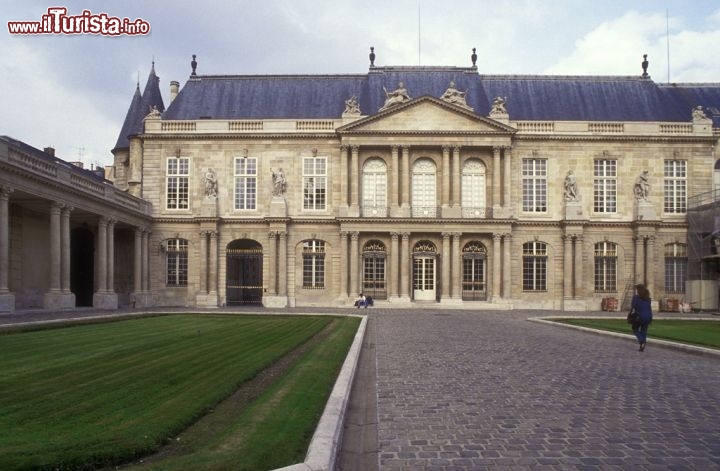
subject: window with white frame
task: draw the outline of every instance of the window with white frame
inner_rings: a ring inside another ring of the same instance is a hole
[[[303,243],[303,288],[310,289],[324,288],[325,272],[325,242],[318,240],[308,240]]]
[[[601,293],[606,292],[617,292],[617,247],[615,243],[604,241],[606,242],[599,242],[595,244],[594,261],[594,279],[595,292]]]
[[[547,212],[547,159],[532,159],[522,159],[522,199],[524,212]]]
[[[235,187],[234,206],[236,210],[252,210],[256,209],[257,197],[257,158],[236,158],[234,171],[235,179]]]
[[[687,205],[687,194],[686,190],[687,184],[687,162],[682,160],[665,160],[664,165],[664,213],[678,213],[682,214],[686,213]]]
[[[547,291],[547,244],[540,242],[528,242],[523,244],[523,291]]]
[[[188,241],[185,239],[168,239],[166,242],[166,282],[167,286],[187,286],[188,264]]]
[[[464,211],[473,210],[484,210],[486,205],[485,197],[486,189],[486,168],[482,161],[478,159],[468,159],[463,166],[461,179],[462,199],[461,204]]]
[[[615,213],[617,210],[617,161],[610,159],[596,159],[594,162],[594,203],[593,210],[597,213]]]
[[[363,214],[367,216],[378,215],[382,216],[386,214],[387,200],[387,166],[384,161],[378,158],[371,158],[365,162],[363,169],[362,194]]]
[[[322,210],[326,209],[327,199],[327,166],[325,157],[305,157],[303,160],[303,209],[308,210]]]
[[[685,284],[687,276],[687,245],[679,243],[665,244],[665,289],[666,293],[673,293],[680,294],[685,292]]]
[[[418,217],[435,217],[437,209],[436,184],[436,168],[435,163],[430,159],[426,158],[422,158],[415,161],[412,171],[412,215]]]
[[[172,157],[167,159],[166,186],[166,209],[189,209],[189,159],[180,157]]]

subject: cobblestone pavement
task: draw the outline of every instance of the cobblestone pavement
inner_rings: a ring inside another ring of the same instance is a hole
[[[646,351],[640,353],[634,340],[598,335],[527,321],[527,317],[557,314],[552,312],[452,311],[372,311],[376,338],[379,469],[383,471],[416,470],[576,469],[587,470],[633,469],[638,470],[697,470],[720,469],[720,356],[693,354],[652,345],[652,327]]]

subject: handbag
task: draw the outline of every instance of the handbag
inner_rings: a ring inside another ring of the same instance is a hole
[[[627,323],[633,325],[631,324],[635,324],[639,323],[640,319],[639,320],[639,315],[635,308],[632,308],[628,314],[627,317]]]

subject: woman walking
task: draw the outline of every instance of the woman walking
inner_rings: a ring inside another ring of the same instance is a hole
[[[632,299],[631,308],[635,310],[638,314],[638,321],[632,324],[632,330],[639,343],[639,351],[644,351],[647,338],[647,333],[649,325],[652,321],[653,316],[652,311],[650,293],[644,284],[638,284],[635,286],[636,292]]]

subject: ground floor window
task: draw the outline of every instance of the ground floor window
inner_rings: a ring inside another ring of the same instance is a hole
[[[188,241],[185,239],[170,239],[166,241],[166,282],[167,286],[187,286],[188,260]]]
[[[540,242],[528,242],[523,245],[523,291],[547,291],[547,244]]]
[[[685,292],[685,284],[687,276],[687,248],[686,244],[674,243],[665,245],[665,289],[666,293],[681,294]]]
[[[617,292],[617,251],[616,244],[609,242],[600,242],[595,245],[594,276],[594,283],[595,291],[599,293],[608,292]]]
[[[363,270],[362,291],[366,296],[370,296],[374,299],[387,299],[386,276],[386,247],[381,241],[373,240],[366,243],[363,249]]]
[[[303,243],[303,288],[313,289],[314,288],[325,288],[325,245],[324,241],[314,240],[310,240]]]

